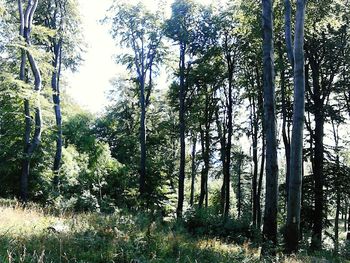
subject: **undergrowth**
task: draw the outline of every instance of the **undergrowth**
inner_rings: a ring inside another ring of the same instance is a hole
[[[29,263],[36,262],[95,262],[99,263],[118,262],[178,262],[182,263],[219,262],[259,262],[259,248],[255,248],[247,241],[241,244],[227,243],[210,235],[192,235],[183,223],[165,222],[153,217],[153,220],[145,214],[133,214],[122,211],[117,211],[111,215],[106,215],[95,213],[67,214],[54,217],[49,210],[33,205],[22,208],[14,202],[8,202],[0,201],[0,262],[8,263],[13,262]],[[313,257],[302,256],[285,258],[281,254],[276,262],[322,262],[320,261],[313,261]]]

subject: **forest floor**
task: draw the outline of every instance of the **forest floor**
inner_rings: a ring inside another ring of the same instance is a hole
[[[96,213],[69,214],[56,216],[41,208],[33,206],[23,209],[11,203],[0,202],[0,263],[21,262],[26,263],[33,262],[92,262],[106,263],[111,262],[164,262],[197,263],[206,262],[210,263],[221,262],[260,262],[259,257],[260,249],[252,246],[248,242],[242,245],[228,244],[216,239],[206,238],[195,238],[182,228],[172,223],[153,223],[145,216],[134,216],[120,211],[110,215],[103,215]],[[281,255],[274,261],[287,263],[298,262],[350,262],[343,259],[333,259],[322,253],[316,256],[299,255],[287,258]]]

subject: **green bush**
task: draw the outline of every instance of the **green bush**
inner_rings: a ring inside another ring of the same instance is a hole
[[[347,240],[342,248],[341,253],[341,255],[345,258],[350,261],[350,241],[348,240]]]
[[[228,241],[234,241],[238,243],[242,243],[248,239],[252,238],[253,233],[248,220],[240,219],[228,218],[224,218],[219,214],[211,211],[216,208],[206,208],[202,209],[192,209],[186,212],[184,218],[184,223],[187,230],[191,233],[196,236],[204,236],[224,238]]]
[[[88,190],[84,190],[82,194],[80,195],[79,196],[76,203],[75,208],[76,211],[86,211],[84,212],[91,211],[100,211],[100,206],[96,197]]]

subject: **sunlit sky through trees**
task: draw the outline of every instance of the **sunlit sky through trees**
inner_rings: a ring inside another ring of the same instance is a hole
[[[124,71],[124,67],[116,64],[113,57],[117,54],[119,49],[109,33],[110,25],[98,22],[105,17],[106,12],[114,0],[100,0],[96,1],[86,0],[79,0],[80,8],[82,16],[83,32],[86,45],[85,52],[83,56],[84,61],[76,73],[68,73],[68,85],[67,92],[82,106],[92,112],[100,112],[108,102],[107,95],[112,86],[110,81]],[[142,2],[149,8],[156,6],[156,0],[143,0]],[[173,0],[166,0],[165,11],[170,15],[170,6]],[[224,1],[201,0],[200,2],[204,4],[224,2]],[[165,82],[167,77],[163,73],[159,82]],[[136,0],[129,0],[130,3],[139,2]]]

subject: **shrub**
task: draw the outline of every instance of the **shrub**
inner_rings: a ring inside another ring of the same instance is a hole
[[[211,237],[215,237],[224,238],[229,241],[234,241],[240,243],[242,243],[248,239],[252,238],[252,230],[250,226],[249,221],[243,219],[223,218],[219,213],[213,213],[212,208],[206,208],[204,209],[192,209],[186,212],[184,218],[184,224],[188,231],[194,235],[203,235]]]
[[[77,202],[76,203],[75,210],[80,211],[86,211],[84,212],[91,211],[99,211],[100,209],[100,207],[97,198],[88,190],[84,190],[82,194],[78,196]]]
[[[341,253],[342,256],[348,260],[350,260],[350,241],[348,240],[347,240],[342,248]]]

